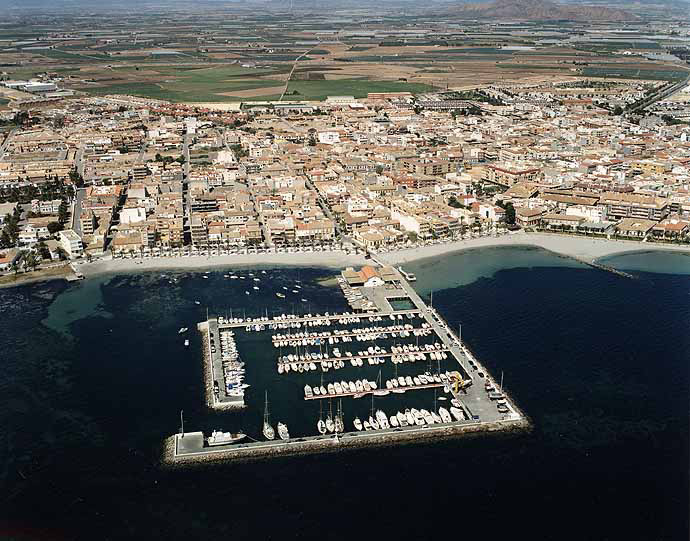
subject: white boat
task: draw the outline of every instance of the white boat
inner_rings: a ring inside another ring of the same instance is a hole
[[[237,442],[245,438],[247,434],[239,433],[234,433],[218,431],[214,430],[211,435],[207,438],[207,442],[209,446],[214,446],[232,444]]]
[[[313,394],[311,386],[307,385],[305,385],[304,389],[305,393],[305,397],[310,398],[314,395]]]
[[[405,417],[409,426],[411,426],[415,425],[415,418],[410,409],[406,409],[405,412]]]
[[[182,334],[188,331],[188,328],[184,327],[183,327],[179,329],[178,334]]]
[[[452,422],[452,418],[449,412],[446,408],[442,407],[439,408],[439,413],[441,418],[444,423],[448,423]]]
[[[378,430],[381,428],[377,420],[375,420],[371,415],[368,420],[370,425],[371,425],[372,429],[377,430]]]
[[[269,412],[268,407],[267,392],[266,394],[265,405],[264,418],[263,429],[263,433],[264,437],[268,440],[273,440],[275,437],[275,431],[271,425],[269,419]]]
[[[187,338],[184,342],[184,346],[186,347],[189,346],[189,341]]]
[[[285,295],[281,293],[276,293],[276,296],[280,298],[285,298]]]
[[[279,422],[277,426],[278,427],[278,431],[279,437],[283,440],[287,440],[290,438],[287,426],[281,422]]]
[[[332,433],[335,429],[335,424],[332,418],[329,413],[329,415],[326,419],[325,424],[328,431]]]
[[[399,426],[403,427],[408,426],[408,423],[407,418],[404,413],[402,413],[398,411],[396,415]]]
[[[363,425],[361,420],[357,417],[354,418],[353,424],[354,426],[357,431],[361,431],[363,429]]]
[[[458,421],[463,421],[464,419],[464,415],[463,415],[461,410],[460,409],[453,406],[453,407],[450,408],[450,412],[454,418]]]
[[[389,422],[391,427],[396,428],[399,426],[399,423],[396,415],[391,415],[390,419],[389,417]]]

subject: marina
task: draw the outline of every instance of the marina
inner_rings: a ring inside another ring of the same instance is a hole
[[[248,458],[323,451],[334,447],[345,448],[454,436],[485,431],[529,429],[529,422],[504,390],[502,377],[496,381],[431,305],[427,306],[399,271],[391,267],[365,267],[361,270],[345,269],[338,279],[341,289],[352,292],[367,307],[365,311],[346,311],[250,317],[210,316],[198,325],[203,341],[208,406],[214,409],[242,409],[245,426],[241,431],[229,416],[224,431],[216,430],[207,438],[202,432],[178,433],[167,442],[166,457],[172,461]],[[255,361],[253,351],[262,344],[273,350],[273,371],[266,365],[267,357]],[[246,396],[252,397],[253,406],[245,403]],[[310,404],[318,404],[318,412],[314,411]]]

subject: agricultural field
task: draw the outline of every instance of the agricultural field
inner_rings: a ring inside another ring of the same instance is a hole
[[[294,81],[289,83],[286,98],[293,98],[309,100],[322,100],[331,95],[351,95],[357,98],[366,97],[368,92],[406,92],[419,93],[434,90],[432,86],[424,84],[393,81],[379,81],[364,79],[339,79],[337,80],[309,81]]]
[[[504,83],[564,80],[580,76],[652,79],[665,80],[684,76],[682,64],[643,58],[651,52],[665,53],[664,39],[657,39],[643,24],[628,27],[622,39],[616,25],[604,28],[588,41],[583,38],[582,25],[571,21],[519,22],[496,26],[477,21],[445,21],[408,14],[390,13],[370,23],[364,14],[336,23],[328,14],[320,18],[220,7],[206,10],[182,10],[172,15],[135,14],[114,26],[106,15],[93,14],[47,22],[29,19],[0,26],[0,61],[6,79],[51,78],[79,95],[125,94],[186,103],[232,103],[237,101],[278,99],[284,89],[288,74],[299,59],[287,89],[286,99],[318,100],[330,95],[366,96],[367,92],[386,91],[422,92],[435,88],[465,89],[499,81]],[[632,50],[634,57],[621,54]]]

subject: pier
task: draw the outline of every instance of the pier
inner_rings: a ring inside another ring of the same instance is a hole
[[[444,387],[445,383],[438,383],[434,383],[399,387],[395,390],[383,389],[361,390],[363,391],[337,393],[333,394],[305,396],[305,400],[331,399],[333,398],[350,397],[359,398],[371,394],[378,396],[382,395],[378,392],[382,390],[386,391],[386,395],[390,393],[402,394],[408,391],[428,389]]]
[[[436,410],[411,410],[426,415],[422,423],[394,425],[385,429],[373,425],[361,431],[344,431],[319,435],[290,436],[287,440],[252,441],[209,447],[202,432],[173,435],[166,444],[166,460],[173,462],[259,458],[289,454],[298,454],[455,436],[471,433],[529,429],[529,422],[505,391],[493,378],[433,307],[427,306],[398,270],[389,267],[378,271],[368,270],[363,277],[369,277],[367,283],[357,284],[358,277],[348,268],[339,279],[369,304],[375,307],[375,311],[367,313],[312,314],[254,318],[211,318],[200,324],[207,359],[208,379],[216,382],[223,369],[219,343],[223,332],[273,332],[272,341],[274,347],[294,347],[304,354],[291,360],[284,356],[278,358],[279,372],[287,379],[295,376],[295,371],[279,370],[286,365],[300,366],[297,377],[304,377],[302,366],[314,364],[326,373],[335,364],[342,366],[348,361],[358,361],[357,366],[366,371],[365,359],[373,366],[392,360],[400,364],[414,365],[438,354],[431,362],[445,363],[446,375],[430,374],[431,364],[427,368],[427,382],[390,388],[379,384],[374,388],[330,394],[308,394],[305,386],[304,402],[324,399],[355,400],[366,395],[383,399],[394,394],[402,398],[407,391],[421,392],[442,389],[455,420],[451,422],[440,421]],[[398,340],[409,348],[414,347],[404,339],[415,341],[414,348],[405,353],[396,347],[396,352],[375,346],[374,351],[347,351],[350,344],[356,348],[358,342],[374,343],[379,338]],[[214,393],[210,406],[219,409],[245,406],[243,397],[221,397],[223,391]],[[329,337],[345,351],[339,355],[324,353],[308,353],[308,346],[328,346]],[[286,329],[323,326],[336,325],[344,327],[320,332],[304,331],[293,334],[274,332]],[[347,328],[350,324],[375,323],[386,319],[391,320],[390,324],[359,328]],[[422,319],[422,327],[398,323],[399,319]],[[406,302],[410,307],[398,311],[392,307],[395,302]],[[377,414],[393,419],[395,412],[382,410],[379,406]],[[343,428],[353,426],[350,418],[346,422],[340,413]],[[442,404],[438,413],[448,415]],[[425,338],[428,343],[422,344],[419,338]],[[451,371],[460,384],[450,377]],[[257,425],[261,416],[257,413]]]
[[[419,309],[399,310],[393,310],[390,306],[387,310],[380,311],[376,313],[352,313],[350,312],[335,314],[326,313],[322,315],[321,314],[300,316],[286,315],[270,317],[223,319],[223,322],[218,323],[218,328],[222,330],[227,329],[241,329],[257,325],[273,326],[286,325],[285,329],[294,324],[296,329],[311,324],[315,326],[331,324],[341,319],[355,318],[359,321],[365,321],[374,316],[386,317],[395,316],[419,315]]]

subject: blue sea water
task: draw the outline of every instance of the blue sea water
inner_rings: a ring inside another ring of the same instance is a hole
[[[637,278],[628,279],[530,248],[494,248],[456,254],[405,266],[420,277],[417,286],[453,326],[462,325],[462,336],[495,376],[504,375],[505,386],[535,425],[530,434],[495,436],[240,464],[203,465],[184,470],[160,467],[160,442],[179,427],[179,409],[184,409],[187,429],[233,428],[232,423],[250,424],[262,400],[249,393],[250,411],[242,414],[210,413],[204,406],[199,337],[193,325],[210,313],[245,313],[344,310],[339,290],[317,284],[317,280],[334,272],[324,269],[265,269],[258,293],[249,286],[248,270],[234,270],[246,280],[227,280],[222,270],[204,273],[174,272],[98,277],[79,284],[49,283],[0,291],[0,391],[0,481],[2,487],[0,534],[21,539],[88,539],[233,537],[266,539],[359,538],[421,539],[476,536],[505,536],[540,539],[688,539],[690,280],[685,256],[652,253],[611,258],[604,263],[632,272]],[[276,396],[274,414],[301,416],[300,404]],[[240,346],[249,356],[274,355],[250,334]],[[278,377],[273,366],[255,363],[256,377],[269,382]],[[300,280],[301,293],[281,300],[274,295]],[[190,348],[185,348],[176,330],[190,326]]]

